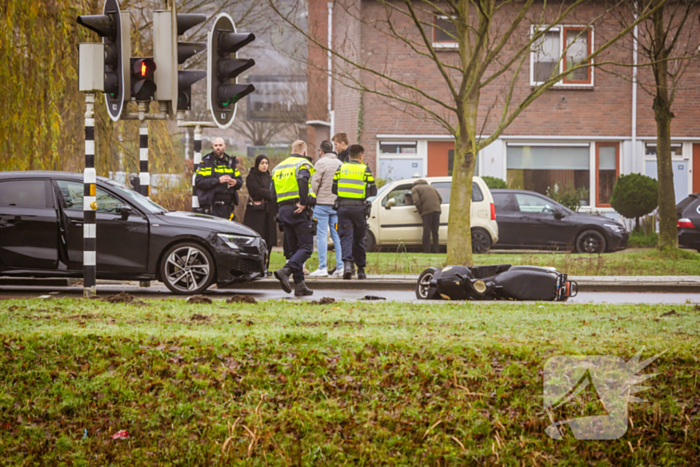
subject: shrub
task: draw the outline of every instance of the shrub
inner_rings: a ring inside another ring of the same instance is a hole
[[[553,187],[548,187],[546,191],[546,196],[572,210],[577,212],[581,205],[581,201],[589,199],[589,190],[580,186],[577,190],[571,182],[562,188],[557,184]]]
[[[658,188],[657,181],[647,176],[634,173],[633,174],[621,175],[618,179],[614,187],[610,201],[612,207],[623,216],[630,219],[634,218],[636,221],[634,230],[639,231],[639,217],[649,214],[658,206]]]
[[[641,231],[633,231],[630,235],[628,242],[628,247],[656,247],[658,240],[658,234],[654,232],[650,234],[646,234]]]
[[[489,189],[504,189],[508,188],[506,182],[500,178],[489,176],[483,176],[481,177]]]

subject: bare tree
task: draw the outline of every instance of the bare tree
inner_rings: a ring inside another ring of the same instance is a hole
[[[425,64],[437,70],[446,91],[444,99],[417,76],[406,75],[390,66],[388,62],[381,66],[369,65],[367,57],[362,57],[353,41],[347,40],[329,49],[324,41],[298,27],[313,45],[333,54],[333,77],[349,88],[383,97],[413,116],[438,123],[455,138],[455,157],[451,194],[447,261],[451,264],[472,264],[470,218],[472,187],[476,154],[500,137],[506,128],[532,103],[566,76],[592,66],[607,63],[598,57],[662,7],[666,0],[641,5],[636,19],[621,27],[604,43],[572,63],[560,66],[576,38],[567,44],[548,76],[523,92],[521,73],[529,56],[541,49],[544,37],[554,26],[570,21],[584,8],[595,13],[586,15],[585,23],[590,28],[606,20],[611,10],[623,7],[626,2],[620,1],[605,5],[601,1],[587,0],[536,1],[492,0],[450,0],[444,1],[376,0],[383,8],[383,15],[372,19],[363,18],[361,8],[364,3],[357,0],[339,0],[334,4],[346,14],[384,34],[388,41],[397,41],[409,47]],[[434,45],[433,34],[436,30],[449,37],[457,44],[456,54],[440,54]],[[290,25],[295,26],[293,16],[295,10],[277,0],[267,0],[275,12]],[[484,115],[480,108],[484,89],[491,86],[501,90]],[[489,136],[483,136],[483,130],[488,124]]]
[[[690,88],[697,89],[700,85],[683,79],[693,62],[697,66],[700,42],[700,25],[697,20],[700,9],[700,0],[672,1],[662,8],[663,0],[639,0],[627,6],[632,12],[653,10],[652,14],[639,25],[639,33],[634,36],[640,52],[639,73],[636,80],[640,88],[653,98],[653,109],[657,132],[656,153],[658,176],[659,226],[658,247],[663,250],[678,248],[678,238],[672,158],[671,135],[671,125],[674,115],[672,108],[677,97]],[[629,23],[629,15],[620,16],[622,28]]]

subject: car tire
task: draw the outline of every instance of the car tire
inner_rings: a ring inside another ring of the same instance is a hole
[[[429,294],[429,285],[433,278],[437,270],[436,268],[428,268],[421,273],[417,281],[415,289],[415,294],[417,299],[421,300],[425,300],[430,299]]]
[[[482,254],[487,253],[490,249],[492,244],[490,235],[485,230],[478,228],[473,229],[471,234],[472,238],[472,252],[475,254]]]
[[[365,251],[368,252],[374,252],[377,248],[376,244],[376,240],[372,232],[368,230],[365,239]]]
[[[215,275],[215,263],[209,252],[201,245],[190,242],[184,242],[172,246],[163,254],[160,266],[160,278],[172,293],[180,295],[194,295],[203,293],[213,282]]]
[[[607,245],[606,239],[602,233],[596,230],[590,229],[582,232],[576,239],[575,245],[577,253],[585,253],[589,254],[602,253],[606,251]]]

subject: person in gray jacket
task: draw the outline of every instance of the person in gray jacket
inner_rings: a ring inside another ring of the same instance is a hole
[[[337,230],[338,217],[336,212],[333,208],[337,196],[332,193],[333,178],[337,170],[342,164],[333,150],[333,144],[325,139],[320,145],[319,156],[315,164],[316,173],[312,176],[312,189],[316,195],[317,203],[314,209],[314,217],[318,220],[317,231],[317,243],[319,262],[318,270],[311,273],[311,277],[322,277],[330,275],[337,277],[342,277],[344,270],[340,240]],[[327,237],[329,227],[335,249],[336,267],[329,272],[327,266]]]

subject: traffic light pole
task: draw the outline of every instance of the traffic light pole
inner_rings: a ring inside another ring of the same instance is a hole
[[[96,211],[97,207],[96,198],[95,142],[95,124],[94,113],[95,93],[85,92],[86,101],[85,124],[85,156],[83,210],[84,214],[83,225],[83,264],[84,272],[83,295],[87,298],[96,295]]]
[[[193,213],[200,208],[197,196],[194,193],[194,184],[196,173],[200,166],[202,157],[201,153],[202,149],[202,138],[203,128],[214,128],[218,126],[213,122],[206,122],[202,121],[198,122],[186,122],[184,119],[184,111],[177,111],[177,117],[178,127],[183,128],[194,127],[194,141],[193,148],[194,152],[192,184],[193,188],[192,207]]]
[[[140,119],[139,132],[139,159],[140,163],[139,184],[139,191],[143,196],[150,197],[150,175],[148,166],[149,160],[149,155],[148,146],[149,140],[148,125],[148,121],[144,119]],[[139,103],[139,107],[147,105],[143,103]]]

